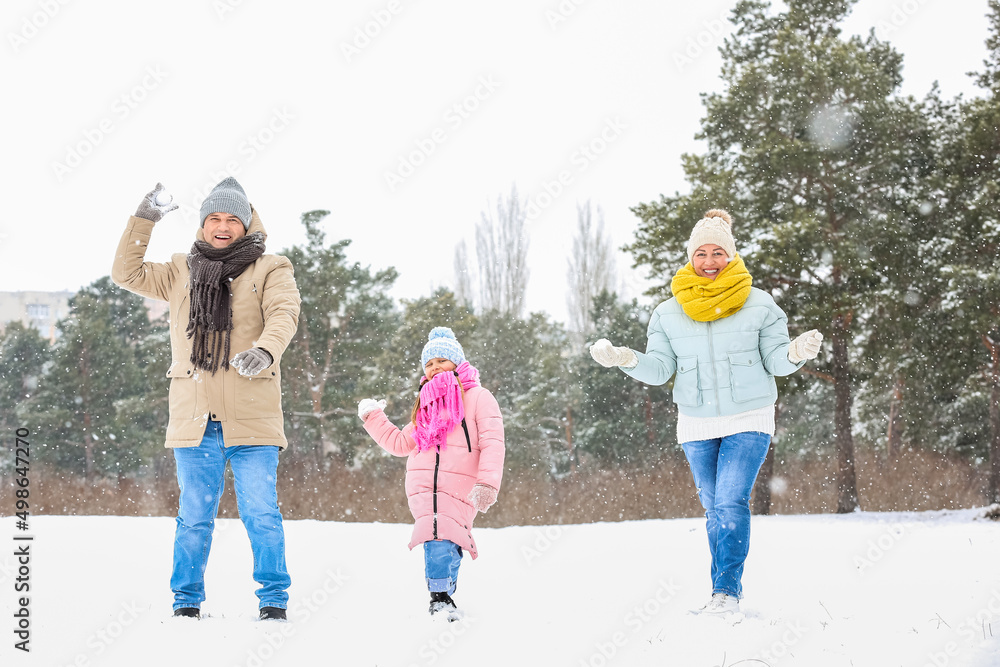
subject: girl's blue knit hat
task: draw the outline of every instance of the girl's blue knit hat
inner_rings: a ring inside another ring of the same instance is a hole
[[[429,360],[437,358],[448,359],[457,366],[466,361],[463,348],[457,340],[453,331],[447,327],[435,327],[429,333],[428,340],[423,349],[421,356],[421,368],[425,367]]]

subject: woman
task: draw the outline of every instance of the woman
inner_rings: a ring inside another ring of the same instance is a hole
[[[651,385],[662,385],[675,375],[673,398],[679,409],[677,434],[691,468],[707,520],[706,525],[711,555],[712,597],[699,613],[725,616],[738,612],[743,568],[749,547],[751,491],[774,434],[774,406],[777,396],[775,376],[789,375],[818,354],[823,335],[813,329],[790,342],[786,316],[769,294],[751,286],[752,279],[735,248],[728,212],[713,208],[696,224],[686,247],[690,262],[676,273],[670,285],[674,297],[657,306],[650,319],[646,353],[638,353],[626,347],[615,347],[604,338],[589,348],[594,359],[606,367],[619,366],[626,374]]]

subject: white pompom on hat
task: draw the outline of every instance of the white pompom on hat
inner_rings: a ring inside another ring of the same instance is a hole
[[[448,359],[457,366],[466,361],[463,348],[459,343],[453,331],[447,327],[435,327],[429,333],[428,340],[423,349],[421,356],[421,367],[425,367],[429,360],[439,358]]]
[[[717,245],[725,250],[730,259],[736,256],[736,247],[734,238],[732,234],[732,221],[728,212],[721,209],[711,209],[705,213],[704,217],[694,227],[687,245],[688,261],[692,261],[695,251],[703,245],[710,244]]]

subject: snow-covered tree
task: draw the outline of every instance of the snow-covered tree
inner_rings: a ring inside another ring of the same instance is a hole
[[[49,344],[34,327],[27,327],[19,322],[11,322],[7,326],[0,340],[0,432],[12,433],[22,425],[18,412],[19,408],[23,411],[36,392],[48,355]]]
[[[358,429],[356,407],[358,398],[368,393],[372,368],[384,345],[398,325],[398,313],[388,293],[398,274],[392,267],[373,273],[368,267],[348,262],[345,251],[351,240],[344,239],[328,244],[321,224],[329,212],[318,210],[304,213],[301,219],[306,231],[306,244],[281,251],[294,265],[296,282],[302,299],[297,333],[282,359],[286,395],[284,403],[286,435],[294,443],[293,456],[312,455],[318,465],[325,455],[336,455],[352,463],[355,449],[366,444],[364,432]]]
[[[603,467],[635,467],[652,463],[677,452],[676,431],[676,412],[669,386],[651,386],[638,382],[615,369],[611,372],[595,363],[586,349],[575,351],[573,358],[574,383],[583,389],[573,414],[574,452],[581,460]],[[612,292],[604,291],[596,295],[590,314],[590,327],[596,338],[605,337],[614,341],[616,345],[624,345],[640,350],[645,350],[649,308],[640,306],[637,301],[622,302]]]
[[[966,335],[956,338],[954,344],[977,352],[963,397],[966,401],[984,406],[988,415],[989,431],[988,458],[990,462],[989,497],[990,502],[1000,502],[1000,260],[1000,182],[997,177],[1000,172],[1000,0],[990,0],[990,34],[987,41],[988,57],[983,71],[977,75],[977,83],[986,91],[984,96],[960,102],[945,165],[947,170],[946,205],[951,217],[946,239],[948,263],[943,272],[948,283],[945,307],[949,315],[962,321]]]
[[[28,416],[31,426],[38,431],[41,446],[34,450],[40,459],[91,478],[97,475],[118,477],[138,469],[143,461],[159,452],[166,424],[167,369],[169,352],[161,353],[148,344],[147,337],[158,334],[165,339],[164,326],[150,324],[142,298],[120,289],[105,276],[79,291],[70,301],[70,314],[56,325],[62,333],[51,350],[51,361],[41,379]],[[145,405],[140,414],[133,410],[136,405]]]

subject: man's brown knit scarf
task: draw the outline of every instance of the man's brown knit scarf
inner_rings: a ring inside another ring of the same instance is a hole
[[[191,362],[198,368],[214,373],[221,367],[227,371],[229,366],[231,332],[233,328],[230,299],[231,295],[230,281],[239,275],[251,264],[263,255],[265,248],[263,232],[255,232],[241,238],[224,248],[215,248],[206,241],[195,241],[187,258],[190,275],[190,302],[189,321],[186,332],[188,338],[193,338]]]

